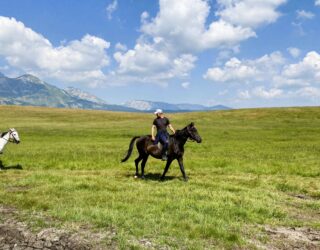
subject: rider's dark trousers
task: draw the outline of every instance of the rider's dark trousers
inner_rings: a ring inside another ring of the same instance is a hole
[[[154,143],[154,145],[158,144],[160,142],[163,146],[162,152],[164,153],[167,152],[168,148],[169,140],[169,135],[167,131],[159,131],[156,136]]]

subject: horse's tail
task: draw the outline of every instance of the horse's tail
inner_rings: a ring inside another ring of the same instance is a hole
[[[130,157],[132,153],[133,149],[133,146],[136,139],[140,137],[141,136],[136,136],[132,138],[130,144],[129,143],[129,148],[127,152],[127,155],[120,161],[123,162],[127,161]]]

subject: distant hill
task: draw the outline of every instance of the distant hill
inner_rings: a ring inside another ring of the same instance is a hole
[[[125,106],[136,109],[142,111],[150,111],[154,110],[158,108],[162,109],[167,112],[174,112],[193,111],[198,111],[219,110],[227,110],[232,108],[230,108],[222,105],[212,106],[207,106],[196,104],[173,104],[162,102],[157,102],[142,100],[136,100],[132,101],[129,101],[124,104]]]
[[[21,105],[55,107],[70,108],[91,109],[117,111],[138,112],[145,112],[152,111],[159,108],[164,110],[166,112],[185,112],[194,111],[223,110],[231,108],[221,105],[211,107],[195,104],[173,104],[162,102],[157,102],[141,100],[130,101],[122,105],[109,104],[105,101],[93,95],[76,88],[69,87],[64,90],[45,82],[38,78],[30,74],[26,74],[16,78],[11,78],[7,77],[0,72],[0,105]]]
[[[63,90],[47,83],[32,75],[28,74],[15,78],[9,78],[0,73],[0,104],[11,105],[26,105],[37,106],[58,107],[71,108],[92,109],[118,111],[137,111],[135,109],[119,105],[114,105],[108,104],[102,100],[94,96],[74,88],[70,88]]]
[[[107,104],[107,102],[93,95],[83,91],[77,88],[71,87],[69,87],[65,89],[66,92],[73,97],[77,98],[78,99],[85,100],[96,103],[103,104]]]

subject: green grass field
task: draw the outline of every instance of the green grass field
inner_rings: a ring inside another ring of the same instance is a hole
[[[116,240],[119,248],[139,248],[135,240],[148,239],[157,247],[196,249],[213,248],[255,248],[252,240],[263,234],[263,226],[302,226],[320,230],[320,108],[291,108],[239,110],[168,115],[175,128],[182,128],[193,120],[203,140],[201,144],[187,142],[185,149],[185,168],[190,181],[183,182],[177,162],[173,163],[164,182],[157,181],[164,168],[164,162],[149,158],[146,168],[146,180],[134,179],[136,150],[128,162],[121,164],[120,160],[126,152],[131,137],[150,133],[153,114],[138,114],[40,108],[0,106],[0,131],[14,126],[19,132],[22,143],[18,145],[9,144],[0,159],[8,169],[0,172],[0,204],[16,207],[26,215],[23,219],[37,227],[44,227],[51,223],[61,227],[76,228],[83,224],[101,230],[116,230]],[[46,222],[40,218],[34,219],[34,213],[53,218],[52,222]],[[18,164],[22,165],[22,170],[9,168]],[[302,195],[308,199],[298,199],[295,195]],[[268,237],[259,240],[268,241]]]

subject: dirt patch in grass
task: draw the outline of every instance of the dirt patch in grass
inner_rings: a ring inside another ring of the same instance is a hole
[[[63,229],[51,228],[46,228],[36,232],[32,231],[25,223],[21,222],[17,219],[18,211],[12,208],[0,206],[0,215],[1,219],[0,226],[0,249],[6,250],[13,249],[17,250],[24,249],[50,249],[54,250],[65,249],[83,250],[92,249],[119,249],[115,240],[116,234],[117,233],[110,231],[102,233],[98,232],[93,232],[86,228],[81,228],[75,232],[68,231]]]
[[[106,230],[98,232],[93,229],[88,225],[82,226],[72,231],[58,228],[50,227],[39,230],[32,230],[28,224],[23,222],[19,218],[19,211],[14,208],[0,205],[0,249],[5,250],[13,249],[16,250],[47,249],[58,250],[63,249],[84,250],[91,249],[95,250],[110,249],[119,249],[120,247],[116,239],[117,235],[115,231],[111,230]],[[318,230],[305,227],[280,227],[264,226],[259,233],[255,235],[254,239],[248,239],[249,246],[255,249],[281,250],[288,249],[316,250],[320,249],[320,231]],[[144,239],[135,239],[129,240],[130,245],[146,249],[170,249],[169,247],[156,245],[151,240],[143,238]],[[248,249],[245,247],[243,248],[239,247],[239,249]]]
[[[312,250],[316,250],[320,249],[320,231],[313,229],[305,227],[277,227],[265,226],[262,231],[264,232],[258,237],[261,239],[265,239],[264,241],[258,240],[249,240],[249,242],[259,249],[283,250],[288,249]]]
[[[320,198],[316,197],[313,197],[308,195],[302,194],[290,194],[291,196],[302,200],[317,200]]]

